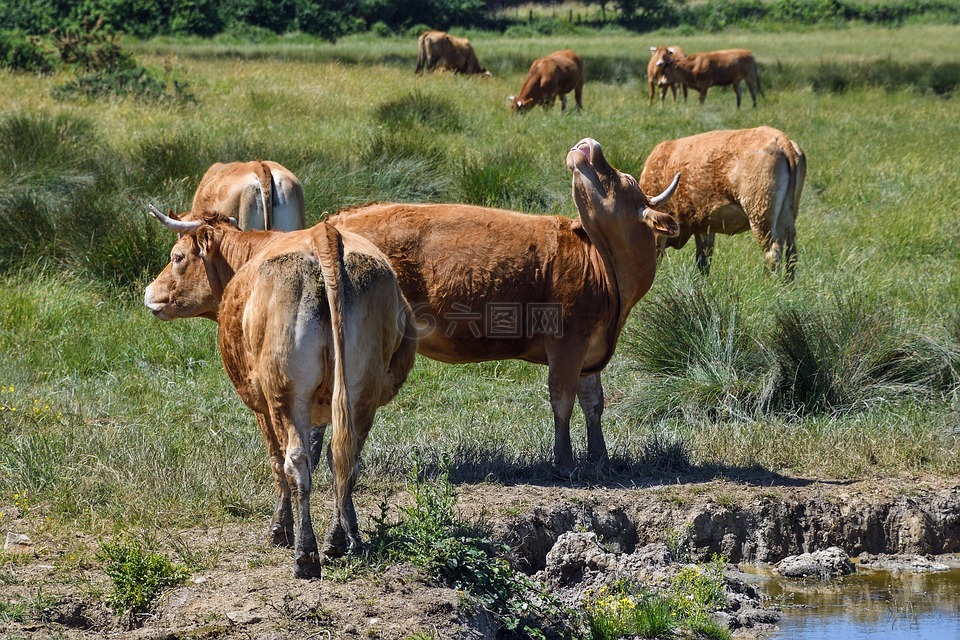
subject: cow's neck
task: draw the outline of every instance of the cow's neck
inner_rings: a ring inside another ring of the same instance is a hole
[[[218,248],[220,259],[208,263],[208,276],[218,298],[222,296],[223,292],[238,270],[250,261],[256,254],[262,244],[249,241],[254,238],[255,232],[225,231]]]
[[[649,288],[652,280],[651,265],[644,264],[644,257],[649,253],[641,248],[645,239],[639,236],[642,231],[635,223],[626,229],[622,224],[602,223],[590,216],[581,216],[581,222],[595,250],[603,261],[607,281],[612,295],[616,295],[619,302],[618,319],[618,327],[622,327],[630,310]],[[649,272],[651,276],[644,276]]]

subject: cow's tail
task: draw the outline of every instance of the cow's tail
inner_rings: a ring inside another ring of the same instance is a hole
[[[273,212],[273,177],[269,167],[262,161],[258,161],[257,166],[257,176],[260,186],[261,202],[264,219],[264,230],[271,231]]]
[[[325,223],[318,224],[317,252],[330,312],[333,348],[333,388],[331,401],[332,433],[330,447],[332,454],[333,487],[337,518],[343,531],[349,538],[352,534],[349,516],[349,499],[355,479],[357,462],[359,458],[359,439],[352,415],[345,364],[344,345],[343,263],[343,250],[341,237],[335,226]]]
[[[417,74],[421,74],[426,64],[426,56],[427,58],[426,46],[427,32],[423,32],[418,39],[418,57],[416,71]]]
[[[787,162],[789,177],[787,191],[781,205],[780,219],[785,221],[783,255],[785,262],[788,277],[792,277],[797,261],[796,236],[795,228],[801,194],[805,182],[806,168],[806,158],[800,147],[794,141],[784,137],[779,143],[782,152]]]
[[[756,79],[757,89],[759,95],[765,98],[765,94],[763,90],[759,72],[759,68],[757,64],[755,58],[753,61],[754,70],[754,74]]]

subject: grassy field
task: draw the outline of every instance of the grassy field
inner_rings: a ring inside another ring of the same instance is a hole
[[[638,176],[648,151],[660,141],[714,129],[773,125],[798,141],[808,156],[808,176],[798,219],[799,271],[790,287],[766,274],[750,234],[719,239],[710,279],[704,282],[693,270],[693,247],[667,254],[651,293],[635,308],[606,376],[605,432],[620,478],[659,471],[657,454],[679,454],[691,464],[727,473],[754,468],[813,476],[845,477],[960,472],[960,269],[958,120],[954,70],[960,67],[960,27],[917,26],[894,30],[863,28],[809,32],[631,35],[617,32],[529,39],[469,34],[492,79],[414,75],[415,43],[407,39],[346,38],[335,45],[297,41],[258,45],[152,42],[133,45],[141,64],[172,67],[188,84],[197,102],[178,106],[122,101],[58,102],[51,88],[65,79],[3,73],[0,89],[0,502],[3,512],[32,510],[94,530],[178,525],[270,514],[272,481],[254,418],[237,398],[220,366],[214,323],[202,320],[159,323],[141,305],[142,288],[164,264],[172,238],[145,216],[147,203],[184,211],[204,170],[213,162],[258,158],[277,160],[294,171],[305,185],[309,223],[342,207],[372,200],[462,201],[539,213],[575,216],[564,155],[581,137],[597,138],[614,166]],[[429,462],[449,454],[455,479],[521,481],[547,477],[553,435],[544,368],[511,361],[452,367],[421,359],[397,399],[381,411],[364,455],[364,483],[403,480],[415,453]],[[758,109],[735,110],[733,92],[713,89],[704,107],[695,102],[648,106],[644,73],[650,44],[675,43],[689,51],[740,46],[756,51],[766,94]],[[541,112],[511,118],[505,98],[518,90],[531,59],[570,45],[583,55],[588,74],[583,113]],[[575,451],[584,450],[582,418],[574,413]],[[817,84],[825,72],[836,82]]]

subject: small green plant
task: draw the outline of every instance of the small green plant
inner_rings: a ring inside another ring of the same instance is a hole
[[[506,557],[509,548],[477,533],[474,528],[460,518],[456,511],[457,495],[448,475],[449,461],[441,460],[438,478],[433,481],[424,481],[421,463],[415,462],[408,485],[415,502],[411,506],[400,508],[404,517],[398,522],[390,523],[386,503],[381,503],[379,516],[375,516],[370,548],[374,558],[395,562],[410,562],[424,570],[428,575],[463,592],[466,601],[490,612],[508,638],[540,639],[570,636],[565,623],[570,613],[536,581],[513,569]]]
[[[164,589],[182,584],[186,581],[190,573],[187,567],[171,561],[161,554],[148,550],[141,541],[129,538],[103,543],[101,547],[101,556],[105,563],[104,572],[112,579],[113,587],[107,602],[116,613],[128,613],[135,615],[147,611],[154,601]]]

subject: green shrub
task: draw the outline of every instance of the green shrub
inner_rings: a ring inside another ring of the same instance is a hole
[[[462,117],[456,103],[448,98],[424,93],[417,89],[404,96],[378,105],[375,111],[375,118],[391,130],[405,130],[415,126],[443,132],[457,132],[463,129]]]
[[[142,542],[132,538],[128,538],[102,544],[100,553],[101,559],[105,562],[104,571],[112,581],[112,589],[107,602],[116,613],[128,613],[134,616],[145,613],[160,594],[165,589],[183,584],[189,576],[189,570],[184,566],[173,562],[161,554],[148,550]]]
[[[0,31],[0,67],[4,67],[14,71],[20,71],[39,74],[50,74],[59,67],[59,61],[53,49],[41,38],[37,36],[26,35],[19,31]]]

